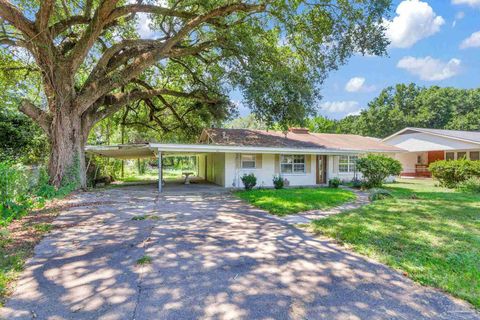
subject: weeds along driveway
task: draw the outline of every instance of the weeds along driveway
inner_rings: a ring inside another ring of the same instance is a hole
[[[326,239],[315,238],[227,194],[181,195],[163,195],[159,197],[150,189],[123,188],[82,195],[84,202],[95,202],[95,205],[68,209],[57,218],[55,230],[36,247],[35,256],[27,264],[14,293],[0,313],[5,319],[305,319],[480,319],[469,306],[435,290],[419,286],[396,272],[345,250]],[[138,259],[147,263],[138,265]]]

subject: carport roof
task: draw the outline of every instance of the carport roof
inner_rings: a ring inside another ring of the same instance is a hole
[[[87,146],[84,150],[88,153],[94,154],[106,157],[121,159],[130,159],[147,158],[151,158],[155,157],[154,151],[150,148],[149,144],[128,144],[126,145],[97,146]]]
[[[304,147],[265,147],[241,146],[229,145],[207,144],[172,144],[150,143],[148,144],[114,145],[110,146],[87,146],[85,150],[87,153],[120,159],[154,158],[160,152],[165,155],[195,154],[214,153],[247,153],[286,154],[323,154],[330,155],[353,154],[372,152],[399,152],[404,151],[398,148],[391,150],[364,150],[360,149],[355,150],[349,149],[340,149],[313,147],[306,148]]]

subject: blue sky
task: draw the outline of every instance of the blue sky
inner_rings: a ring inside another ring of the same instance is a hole
[[[358,112],[385,87],[399,83],[408,83],[412,82],[425,86],[437,85],[464,88],[480,88],[480,0],[406,0],[404,1],[394,1],[387,34],[391,41],[387,57],[371,57],[355,56],[337,71],[330,74],[323,86],[323,98],[318,107],[319,114],[338,119]],[[236,92],[231,95],[232,100],[239,102],[242,97]],[[240,115],[248,115],[248,108],[240,105]]]

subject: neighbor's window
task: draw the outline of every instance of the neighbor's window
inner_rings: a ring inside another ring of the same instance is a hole
[[[339,172],[344,173],[356,172],[355,171],[356,167],[356,163],[358,159],[358,156],[340,156],[339,161]]]
[[[281,169],[281,173],[305,173],[305,156],[303,155],[281,155],[280,163]]]
[[[457,159],[466,159],[467,153],[465,152],[457,152]]]
[[[245,169],[249,169],[256,168],[256,155],[252,154],[242,154],[241,157],[241,167]]]
[[[454,152],[446,152],[445,157],[446,160],[453,160],[455,159],[455,155]]]
[[[470,153],[470,160],[480,160],[480,151],[473,151],[471,152]]]

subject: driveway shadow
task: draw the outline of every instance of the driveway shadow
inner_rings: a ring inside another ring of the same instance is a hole
[[[28,262],[14,293],[0,313],[8,319],[302,319],[480,319],[469,306],[433,289],[422,287],[388,268],[345,250],[326,239],[316,238],[238,200],[226,194],[186,195],[158,195],[148,190],[126,190],[112,189],[92,196],[103,200],[109,204],[73,208],[62,213],[56,221],[57,230],[44,239],[36,248],[34,257]],[[146,255],[152,258],[151,264],[138,265],[137,260]],[[144,216],[145,220],[131,220],[136,216]]]

